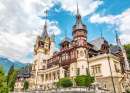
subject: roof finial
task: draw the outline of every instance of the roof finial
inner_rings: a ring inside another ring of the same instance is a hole
[[[77,15],[79,15],[79,10],[78,5],[78,1],[76,0],[77,2]]]
[[[102,28],[100,28],[101,36],[102,38]]]
[[[65,38],[67,36],[66,31],[66,27],[65,30]]]

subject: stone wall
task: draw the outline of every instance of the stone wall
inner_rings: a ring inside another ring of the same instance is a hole
[[[97,78],[97,83],[98,81],[101,85],[100,84],[101,88],[105,89],[106,89],[110,90],[111,93],[114,93],[114,89],[112,81],[112,78],[110,77],[106,77],[102,78]],[[117,93],[121,93],[121,89],[120,84],[117,77],[113,77],[114,84],[116,92]],[[105,88],[105,84],[106,84],[106,88]]]

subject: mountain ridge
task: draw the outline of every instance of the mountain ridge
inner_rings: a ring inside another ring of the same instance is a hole
[[[17,68],[19,69],[21,67],[25,67],[27,63],[22,63],[18,61],[14,62],[10,61],[8,58],[0,57],[0,66],[3,66],[4,68],[4,73],[8,73],[9,70],[12,64],[13,65],[14,63],[14,69]]]

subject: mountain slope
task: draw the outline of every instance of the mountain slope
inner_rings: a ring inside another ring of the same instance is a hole
[[[4,73],[8,73],[8,69],[9,70],[11,65],[14,64],[14,69],[17,68],[19,69],[21,67],[25,67],[27,65],[19,62],[13,62],[9,60],[6,58],[0,57],[0,66],[3,66],[4,68]]]

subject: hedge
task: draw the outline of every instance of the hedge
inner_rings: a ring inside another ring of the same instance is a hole
[[[63,78],[59,79],[58,83],[58,87],[71,87],[73,84],[70,78],[68,77]]]
[[[88,87],[92,84],[90,83],[93,83],[94,77],[92,77],[89,75],[79,75],[81,76],[76,76],[75,81],[77,86],[84,86]]]

